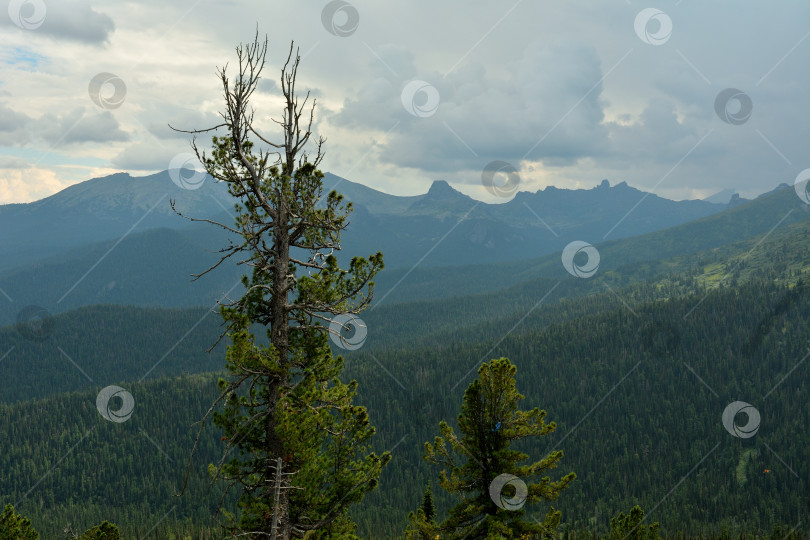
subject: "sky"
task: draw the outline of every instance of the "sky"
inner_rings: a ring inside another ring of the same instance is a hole
[[[316,102],[314,131],[327,139],[323,170],[395,195],[420,194],[439,178],[478,200],[501,202],[516,190],[533,192],[549,187],[590,189],[606,178],[677,200],[701,198],[729,189],[749,198],[795,180],[810,164],[810,2],[592,0],[563,2],[466,0],[389,2],[362,0],[343,1],[143,0],[139,1],[5,0],[7,10],[0,11],[0,204],[35,201],[81,181],[122,171],[138,176],[165,170],[176,156],[190,151],[190,137],[169,128],[198,129],[215,125],[224,102],[216,69],[227,64],[234,74],[235,45],[252,39],[256,31],[269,38],[269,56],[254,102],[257,127],[272,140],[281,103],[277,80],[292,40],[301,53],[298,89],[309,89]],[[511,171],[511,175],[497,174],[489,183],[510,182],[508,190],[487,189],[487,170]]]

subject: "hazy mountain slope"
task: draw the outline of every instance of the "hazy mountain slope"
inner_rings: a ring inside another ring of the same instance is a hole
[[[649,231],[668,227],[713,214],[726,206],[699,200],[685,201],[673,201],[630,187],[623,181],[611,187],[606,179],[593,189],[570,190],[560,189],[551,186],[535,193],[521,192],[513,199],[507,203],[493,207],[492,214],[501,219],[511,219],[513,223],[528,226],[538,223],[538,216],[559,234],[561,230],[571,230],[599,241],[615,226],[609,237],[613,239],[641,234]]]
[[[143,233],[129,235],[116,246],[112,240],[86,247],[76,248],[63,257],[56,257],[47,262],[37,263],[24,270],[18,270],[0,278],[0,286],[14,302],[6,302],[1,312],[7,323],[13,322],[14,313],[27,304],[36,304],[56,313],[88,305],[104,303],[170,307],[209,306],[238,283],[237,269],[212,274],[192,283],[190,274],[202,271],[219,260],[205,245],[200,245],[180,232],[168,229],[154,229]]]
[[[4,305],[5,323],[11,323],[16,312],[27,303],[41,305],[55,313],[85,305],[108,303],[171,307],[211,305],[236,284],[243,269],[225,265],[194,283],[189,275],[203,271],[218,260],[215,251],[226,244],[226,237],[220,229],[206,224],[192,224],[179,231],[160,229],[129,235],[110,251],[117,240],[77,249],[21,270],[0,276],[0,288],[13,299],[16,307]],[[542,253],[537,244],[523,237],[525,233],[497,223],[502,243],[510,247],[500,251],[500,256],[510,256],[511,261],[493,264],[492,248],[478,242],[469,247],[482,221],[463,221],[445,237],[446,229],[437,228],[435,218],[390,215],[387,222],[359,207],[352,217],[352,225],[345,236],[343,258],[383,251],[387,266],[377,279],[377,303],[384,304],[413,300],[441,298],[496,290],[541,277],[548,279],[574,279],[565,272],[560,261],[563,244],[544,257],[531,258]],[[663,265],[661,260],[717,247],[764,234],[776,227],[784,227],[807,218],[807,208],[790,188],[784,188],[720,213],[685,224],[640,236],[597,244],[601,259],[599,275],[624,266],[640,265],[639,270],[625,269],[622,274],[643,274],[646,269]],[[435,269],[439,261],[455,266]],[[436,258],[420,260],[428,252]],[[410,265],[397,267],[410,260]]]
[[[540,325],[579,317],[643,301],[664,300],[681,295],[698,287],[714,288],[720,285],[740,284],[753,279],[768,279],[781,284],[792,284],[810,272],[810,220],[804,219],[793,224],[727,244],[713,245],[701,250],[658,259],[634,259],[628,252],[613,251],[618,259],[589,279],[577,279],[556,268],[561,262],[550,257],[528,264],[529,268],[505,275],[520,282],[510,286],[505,278],[503,288],[482,293],[435,300],[423,300],[402,304],[384,304],[363,314],[369,329],[366,347],[381,347],[393,351],[411,347],[416,343],[426,346],[442,346],[448,342],[492,339],[496,340],[507,333],[521,333],[527,329],[522,319],[529,313]],[[461,279],[468,279],[471,287],[479,283],[471,273]]]
[[[21,266],[76,247],[108,239],[118,239],[133,228],[139,232],[158,227],[184,227],[188,223],[171,211],[169,200],[176,199],[178,210],[190,212],[197,217],[208,218],[231,208],[224,187],[207,180],[197,190],[182,190],[171,181],[168,171],[149,176],[136,178],[124,173],[94,179],[71,186],[56,194],[30,204],[0,205],[0,271]]]
[[[560,249],[569,241],[604,233],[641,200],[646,198],[613,232],[611,238],[640,234],[688,221],[723,210],[727,206],[699,201],[670,201],[621,185],[610,187],[605,183],[591,190],[560,190],[549,188],[535,194],[519,193],[515,199],[506,204],[486,204],[469,198],[442,181],[434,182],[427,194],[407,197],[392,196],[327,173],[325,177],[325,194],[335,187],[356,205],[351,227],[346,236],[347,255],[368,254],[369,250],[385,249],[390,267],[411,266],[418,261],[427,266],[469,264],[526,258],[527,249],[541,255]],[[0,273],[19,268],[80,246],[107,240],[117,240],[129,232],[136,233],[162,227],[184,230],[189,224],[170,209],[169,200],[175,200],[180,211],[192,217],[214,219],[230,224],[233,220],[233,201],[223,184],[207,179],[196,189],[186,190],[175,185],[167,170],[153,175],[137,178],[121,173],[80,183],[42,200],[31,203],[0,206]]]
[[[348,180],[328,172],[324,176],[324,197],[333,190],[343,195],[346,200],[366,208],[371,214],[402,214],[416,201],[421,199],[424,195],[408,196],[397,196],[388,194]]]
[[[779,228],[806,220],[810,214],[810,207],[802,202],[791,187],[784,187],[717,214],[659,231],[619,240],[592,243],[598,246],[600,257],[599,273],[630,264],[654,264],[659,260],[718,247],[738,241],[766,234]],[[559,262],[559,257],[543,257],[535,266],[523,271],[523,275],[567,275]]]
[[[520,335],[538,328],[643,302],[661,301],[686,294],[699,287],[738,284],[753,279],[768,279],[776,283],[791,285],[810,272],[810,220],[804,220],[758,236],[688,254],[615,266],[589,279],[578,279],[568,275],[536,275],[515,285],[499,278],[503,265],[480,266],[476,272],[452,274],[460,269],[447,269],[445,279],[456,278],[457,297],[396,303],[382,291],[373,307],[361,315],[369,330],[363,350],[392,352],[420,347],[443,347],[452,342],[496,341],[506,334]],[[49,322],[51,335],[42,342],[28,340],[13,327],[0,328],[0,355],[14,348],[0,364],[0,375],[16,383],[0,389],[0,401],[18,400],[85,388],[89,381],[70,362],[65,353],[94,379],[96,373],[126,381],[141,377],[163,354],[170,353],[155,374],[193,373],[219,368],[222,356],[201,354],[216,340],[220,330],[220,316],[203,308],[162,310],[109,305],[83,308],[52,317]],[[450,282],[423,280],[428,274],[418,274],[410,284],[410,290],[450,287]],[[477,294],[460,294],[492,286],[495,279],[499,289]],[[529,314],[532,326],[523,321]]]

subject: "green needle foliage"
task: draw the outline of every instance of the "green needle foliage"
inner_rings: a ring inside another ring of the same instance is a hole
[[[432,491],[430,483],[428,483],[423,497],[423,501],[421,509],[425,518],[428,522],[433,522],[435,518],[436,514]]]
[[[431,487],[429,482],[425,490],[421,506],[414,512],[410,512],[408,518],[410,523],[405,532],[405,538],[409,540],[427,540],[436,538],[438,535],[438,528],[435,521],[436,511]]]
[[[477,377],[466,390],[458,420],[460,436],[445,421],[439,424],[441,435],[425,445],[424,460],[443,467],[439,475],[441,487],[448,492],[459,496],[462,500],[450,510],[448,518],[433,529],[426,520],[412,519],[412,527],[427,533],[438,533],[441,538],[476,538],[499,539],[552,535],[562,515],[551,507],[543,524],[526,520],[524,506],[557,499],[559,495],[577,476],[572,472],[555,481],[543,475],[558,465],[563,456],[563,451],[553,451],[538,462],[522,465],[530,456],[511,447],[513,443],[531,437],[542,437],[553,432],[557,425],[553,422],[545,424],[546,411],[537,408],[527,411],[518,409],[518,402],[524,398],[515,388],[516,367],[506,357],[482,364]],[[502,485],[503,478],[509,480]]]
[[[346,229],[351,208],[334,190],[324,197],[320,164],[324,139],[318,139],[312,160],[306,153],[315,105],[306,115],[307,95],[300,104],[295,89],[299,57],[292,46],[281,73],[281,89],[286,102],[280,121],[283,141],[273,144],[255,128],[249,102],[259,80],[267,52],[267,43],[256,40],[237,48],[239,72],[234,81],[221,68],[220,73],[227,108],[221,115],[227,135],[214,137],[210,156],[193,147],[209,175],[226,184],[237,201],[235,226],[216,223],[240,240],[225,248],[219,264],[234,256],[253,271],[241,281],[246,289],[241,298],[220,308],[230,341],[225,362],[231,377],[219,380],[220,397],[206,415],[223,431],[227,449],[218,464],[209,466],[213,476],[226,482],[226,494],[233,486],[241,490],[238,516],[225,511],[229,533],[251,538],[351,537],[354,527],[347,510],[377,486],[377,480],[390,455],[371,452],[370,441],[375,432],[364,407],[353,405],[358,383],[341,383],[342,357],[334,357],[329,346],[329,334],[341,336],[350,324],[334,316],[360,313],[372,299],[374,275],[383,267],[382,254],[352,258],[348,269],[340,268],[333,251],[341,249],[341,232]],[[258,344],[250,328],[257,324],[267,328],[268,345]]]
[[[120,540],[120,533],[118,529],[114,524],[104,521],[103,523],[88,530],[83,535],[79,537],[79,540]]]
[[[641,507],[637,505],[626,515],[622,512],[610,520],[610,540],[658,540],[660,537],[658,533],[659,526],[658,522],[647,525],[643,524],[645,514]]]
[[[39,540],[39,534],[32,528],[31,521],[27,518],[16,513],[12,505],[8,503],[0,516],[0,540]]]

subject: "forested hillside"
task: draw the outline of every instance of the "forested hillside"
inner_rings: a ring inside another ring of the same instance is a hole
[[[723,244],[729,235],[715,223],[728,221],[724,214],[711,218],[710,231],[702,242],[684,226],[642,237],[622,240],[599,248],[604,254],[601,272],[589,280],[569,279],[559,263],[559,256],[524,261],[513,265],[498,264],[446,269],[441,275],[417,270],[398,286],[400,271],[386,277],[377,293],[378,300],[362,318],[370,328],[365,348],[397,351],[417,343],[441,345],[462,335],[464,340],[498,339],[530,311],[540,325],[621,307],[623,301],[634,303],[688,294],[697,286],[731,285],[755,276],[781,283],[793,283],[809,266],[804,254],[810,247],[810,228],[806,219],[785,225],[805,212],[794,206],[791,192],[785,190],[733,211],[747,219],[756,212],[763,228],[777,224],[780,211],[787,217],[777,229]],[[0,328],[0,342],[15,351],[0,364],[0,373],[18,383],[0,388],[0,401],[25,400],[89,387],[92,380],[137,380],[143,377],[204,372],[221,367],[223,346],[207,354],[223,329],[214,304],[207,308],[179,309],[153,309],[107,305],[79,309],[49,318],[47,340],[27,340],[12,326]],[[399,302],[398,291],[414,291],[417,295],[408,302]],[[587,303],[572,301],[579,297],[603,292]],[[631,285],[618,297],[610,291]],[[727,228],[734,231],[740,219],[736,219]],[[757,206],[768,203],[770,214]],[[424,299],[434,294],[443,300]],[[464,290],[481,292],[464,295]]]
[[[210,488],[205,460],[214,461],[221,449],[221,441],[211,430],[201,442],[200,459],[195,461],[185,496],[175,497],[182,487],[189,453],[197,431],[192,424],[203,415],[215,390],[215,377],[209,375],[162,379],[154,382],[124,384],[134,397],[136,409],[128,422],[120,423],[108,422],[100,416],[95,403],[98,389],[63,394],[57,397],[0,406],[3,421],[2,478],[3,499],[29,518],[43,538],[61,538],[62,531],[68,524],[77,530],[84,530],[105,520],[116,523],[126,538],[141,538],[149,534],[154,538],[168,538],[168,529],[196,538],[206,538],[199,531],[209,529],[220,494]]]
[[[185,307],[212,306],[228,294],[232,297],[242,291],[238,280],[246,268],[227,264],[195,281],[190,276],[201,272],[219,260],[215,251],[228,244],[227,236],[214,226],[193,224],[181,229],[157,228],[112,240],[75,248],[64,254],[48,256],[29,266],[0,273],[0,289],[13,292],[14,303],[21,306],[30,304],[42,306],[54,314],[84,306],[105,303],[159,307]],[[559,252],[567,242],[542,228],[552,243],[542,245],[533,240],[515,240],[514,250],[492,255],[505,246],[489,247],[473,241],[476,226],[447,219],[442,225],[425,221],[424,217],[410,217],[414,222],[402,223],[394,228],[415,239],[410,252],[392,257],[375,235],[385,236],[396,251],[403,247],[388,225],[383,226],[361,210],[353,214],[352,227],[342,245],[348,250],[343,258],[383,250],[386,257],[386,271],[378,276],[375,308],[388,304],[468,295],[473,292],[493,292],[540,277],[563,278],[568,276],[560,264]],[[644,277],[677,269],[666,262],[671,258],[716,248],[768,233],[772,228],[786,226],[807,218],[807,209],[790,188],[783,188],[736,207],[701,219],[646,234],[615,240],[613,234],[605,239],[604,231],[570,239],[586,238],[600,248],[602,272],[621,268],[620,276]],[[438,231],[452,230],[466,240],[452,246],[440,243],[446,266],[439,272],[428,264],[415,264],[439,240]],[[14,323],[12,310],[1,314],[0,323]],[[640,233],[647,229],[640,227],[633,232]]]
[[[454,420],[463,391],[481,360],[506,355],[519,367],[518,386],[528,405],[544,408],[559,428],[543,446],[524,448],[535,458],[556,447],[565,452],[561,470],[577,472],[577,479],[553,506],[562,510],[564,528],[605,532],[611,517],[639,503],[664,532],[767,532],[777,523],[792,529],[807,515],[809,472],[804,454],[808,413],[807,363],[810,299],[803,276],[809,267],[804,254],[810,242],[807,220],[788,227],[691,256],[683,255],[650,265],[618,267],[592,280],[568,280],[528,313],[558,281],[541,278],[501,293],[497,308],[488,294],[441,302],[383,306],[368,313],[369,337],[363,349],[343,353],[347,368],[343,378],[361,380],[359,401],[368,407],[379,434],[375,447],[392,450],[394,458],[364,506],[353,511],[361,537],[395,537],[405,529],[407,513],[419,504],[426,481],[435,479],[436,470],[421,459],[423,443],[436,435],[439,419]],[[202,495],[206,464],[218,459],[219,432],[209,426],[194,467],[192,489],[179,500],[171,496],[181,480],[192,439],[193,425],[214,395],[213,374],[136,384],[141,361],[134,360],[78,393],[3,406],[4,437],[2,491],[43,532],[59,530],[67,522],[89,526],[105,519],[116,520],[126,535],[141,534],[160,521],[159,527],[205,526],[216,494]],[[116,381],[133,393],[137,405],[130,422],[114,426],[100,417],[93,404],[99,387]],[[725,407],[737,400],[752,404],[762,417],[756,438],[733,437],[720,422]],[[178,311],[173,318],[159,311],[107,308],[100,313],[129,312],[133,326],[149,315],[166,328],[196,322],[201,311]],[[168,363],[165,375],[193,369],[194,352],[216,326],[203,322],[188,338],[194,346],[177,345],[189,359]],[[50,338],[33,347],[53,346],[70,335],[70,317],[92,319],[93,309],[68,313]],[[168,345],[133,336],[148,357],[155,357]],[[450,500],[437,494],[440,509],[446,509]],[[36,358],[38,349],[20,350]],[[40,484],[36,481],[58,463]],[[88,363],[102,370],[103,361]]]
[[[87,307],[49,318],[43,325],[44,332],[39,339],[30,339],[14,325],[0,329],[0,339],[5,351],[14,348],[0,365],[0,377],[15,384],[0,384],[0,402],[23,401],[110,384],[119,381],[136,381],[146,378],[212,371],[220,368],[224,346],[219,346],[210,353],[206,352],[215,342],[221,331],[219,315],[206,309],[164,310],[106,305]]]
[[[0,540],[810,540],[810,127],[809,2],[674,2],[643,6],[635,2],[371,2],[324,0],[317,2],[106,2],[102,0],[8,0],[0,27]]]

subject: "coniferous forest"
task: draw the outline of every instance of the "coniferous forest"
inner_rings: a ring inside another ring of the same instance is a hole
[[[810,321],[810,296],[802,276],[802,251],[788,247],[807,245],[810,233],[802,222],[768,244],[773,257],[746,269],[745,277],[728,273],[717,287],[707,288],[703,255],[695,255],[693,270],[613,289],[627,304],[605,289],[553,300],[528,316],[505,338],[498,337],[515,324],[520,312],[491,319],[489,332],[460,324],[412,339],[420,327],[431,328],[431,317],[443,317],[441,302],[398,306],[400,321],[415,320],[415,326],[388,327],[389,337],[373,339],[359,351],[342,352],[346,362],[345,379],[363,381],[358,396],[378,430],[378,449],[391,449],[393,457],[367,501],[351,511],[361,537],[392,537],[406,530],[408,513],[420,504],[426,485],[431,481],[439,516],[453,504],[453,499],[436,487],[436,468],[422,460],[423,444],[439,434],[438,421],[455,422],[466,386],[475,376],[473,369],[498,341],[497,351],[518,366],[517,387],[530,407],[541,407],[558,428],[541,440],[520,442],[520,449],[536,459],[555,448],[563,451],[559,472],[575,471],[577,477],[552,505],[562,512],[561,533],[608,535],[611,518],[639,504],[665,535],[770,535],[775,528],[786,534],[807,512],[807,463],[799,427],[808,421],[806,378],[801,376]],[[208,528],[221,491],[211,487],[205,465],[216,462],[223,443],[217,430],[209,428],[201,439],[186,494],[176,498],[200,417],[216,391],[216,373],[156,378],[128,385],[141,412],[124,424],[112,424],[100,418],[94,406],[95,388],[25,400],[7,398],[1,412],[10,434],[3,439],[2,489],[8,501],[24,500],[17,508],[49,538],[70,523],[84,530],[105,520],[119,524],[125,535],[142,535],[163,515],[162,534],[195,537]],[[733,437],[720,422],[724,408],[735,400],[754,404],[763,419],[755,438]],[[100,337],[114,331],[116,318],[139,317],[132,325],[148,327],[162,312],[110,306],[97,331]],[[4,364],[6,378],[24,378],[50,339],[32,348],[27,361]],[[80,310],[54,319],[54,331],[91,318],[91,310]],[[206,355],[201,352],[199,367],[184,363],[182,354],[172,358],[173,369],[207,371]],[[139,348],[144,357],[158,358],[163,344],[141,341]],[[27,492],[67,448],[76,448],[24,498]],[[488,297],[466,299],[471,313],[488,309]],[[542,521],[549,505],[541,505],[528,515]]]
[[[373,84],[330,97],[311,85],[354,76],[333,59],[312,76],[306,65],[320,43],[279,42],[257,23],[210,77],[215,98],[199,93],[194,79],[182,110],[142,97],[165,84],[161,75],[141,76],[135,61],[130,85],[106,70],[92,78],[87,91],[97,111],[29,116],[0,104],[0,196],[0,228],[23,225],[0,242],[0,540],[261,539],[573,539],[810,539],[810,169],[768,191],[744,176],[766,159],[730,133],[764,108],[752,138],[794,169],[776,137],[779,102],[801,85],[792,81],[774,98],[767,79],[803,44],[806,34],[770,67],[762,59],[777,54],[765,38],[746,61],[764,63],[754,98],[735,88],[716,91],[691,56],[718,82],[726,76],[714,46],[690,50],[708,38],[689,25],[690,6],[673,18],[654,7],[624,17],[633,45],[610,69],[588,40],[545,36],[555,46],[527,45],[521,56],[497,47],[501,65],[494,72],[466,61],[520,2],[481,33],[451,69],[419,76],[412,51],[368,33],[359,41],[372,56]],[[120,50],[113,20],[89,7],[11,1],[9,44],[1,43],[0,74],[53,69],[36,50],[53,41]],[[391,195],[325,172],[334,163],[356,174],[479,174],[484,203],[436,178],[425,195]],[[358,31],[361,13],[351,2],[334,0],[319,8],[319,26],[334,40],[321,46],[348,63],[354,57],[336,44]],[[124,163],[145,172],[164,157],[170,141],[187,144],[164,172],[141,178],[118,173],[54,190],[56,169],[106,170]],[[659,182],[646,191],[606,180],[587,190],[573,176],[606,172],[633,176],[641,170]],[[602,94],[613,69],[627,69],[636,58],[645,66],[617,92]],[[705,102],[703,82],[712,88],[714,125],[703,131],[695,95]],[[82,144],[131,143],[103,165]],[[717,171],[746,185],[747,199],[731,188],[709,196]],[[202,62],[185,48],[208,48],[218,37],[184,42],[171,61]],[[112,115],[131,96],[136,114],[162,114],[160,124]],[[331,163],[324,131],[346,135]],[[27,162],[31,140],[52,144],[33,165]],[[26,174],[48,186],[40,199],[19,181]],[[654,193],[670,175],[681,180],[668,198]],[[666,73],[656,50],[684,60]],[[386,9],[365,7],[372,28]],[[74,148],[82,161],[53,165],[69,153]],[[20,91],[3,77],[1,98]],[[566,18],[536,24],[549,34]],[[525,154],[506,147],[537,139]],[[161,150],[133,133],[143,127]],[[461,102],[475,104],[476,125]],[[347,154],[346,139],[365,152]],[[575,190],[551,186],[553,177]],[[598,32],[614,24],[606,15]],[[619,33],[609,46],[625,46]],[[484,104],[499,101],[497,114]]]

